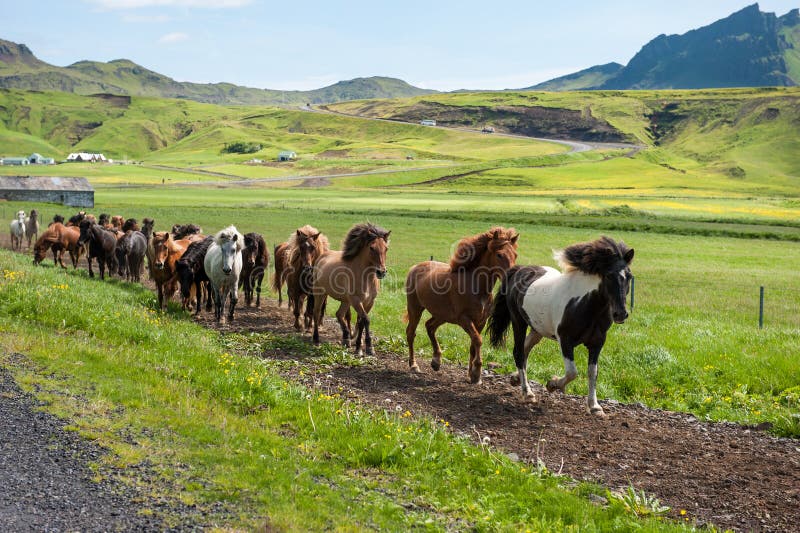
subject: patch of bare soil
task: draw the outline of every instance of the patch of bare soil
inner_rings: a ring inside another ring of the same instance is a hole
[[[295,187],[308,188],[312,188],[325,187],[331,185],[331,180],[326,177],[314,177],[305,179]]]
[[[511,386],[508,377],[486,371],[481,385],[468,384],[466,368],[446,363],[438,373],[428,367],[429,353],[419,358],[422,374],[409,373],[405,355],[378,352],[374,363],[356,367],[327,368],[311,377],[290,369],[285,377],[328,392],[342,386],[350,397],[381,408],[409,410],[416,415],[449,421],[451,430],[480,441],[487,437],[492,446],[527,463],[541,459],[551,471],[559,471],[574,478],[598,483],[613,489],[623,489],[631,485],[659,498],[663,504],[671,506],[673,518],[742,531],[796,531],[800,520],[800,441],[771,437],[759,431],[729,423],[705,423],[688,414],[650,409],[640,405],[627,405],[612,401],[601,401],[608,417],[601,419],[586,413],[585,397],[546,392],[540,384],[532,384],[541,401],[537,407],[522,400],[518,387]],[[289,310],[271,300],[262,302],[262,309],[240,307],[234,323],[221,326],[221,331],[268,331],[294,334]],[[331,318],[322,331],[323,341],[338,342],[339,328]],[[207,314],[199,320],[207,326],[217,327]],[[286,353],[264,353],[265,358],[286,358]]]

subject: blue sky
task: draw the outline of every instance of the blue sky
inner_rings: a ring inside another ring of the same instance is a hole
[[[622,0],[553,2],[521,1],[373,1],[145,0],[1,0],[3,20],[0,38],[28,45],[40,59],[61,67],[83,59],[103,61],[125,58],[180,81],[227,82],[259,88],[306,90],[357,77],[379,75],[401,78],[417,86],[439,90],[520,88],[597,64],[615,61],[625,64],[648,41],[661,33],[678,34],[716,21],[753,2],[745,0],[672,0],[666,1]],[[769,0],[759,2],[761,10],[781,15],[800,5],[800,1]]]

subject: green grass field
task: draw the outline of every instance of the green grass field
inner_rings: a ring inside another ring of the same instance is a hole
[[[410,266],[431,256],[446,261],[460,238],[499,225],[515,227],[521,232],[519,263],[553,265],[552,250],[607,234],[635,247],[636,301],[628,323],[612,328],[601,358],[598,397],[692,413],[704,420],[770,425],[773,434],[800,438],[800,365],[800,291],[796,265],[800,263],[800,161],[796,135],[798,89],[710,91],[449,94],[405,100],[342,103],[336,110],[384,117],[422,100],[449,106],[544,106],[586,109],[649,147],[631,157],[614,147],[575,154],[551,143],[334,115],[267,108],[225,107],[135,97],[125,110],[95,98],[0,90],[0,152],[9,155],[97,149],[144,164],[25,167],[26,175],[86,176],[96,187],[96,212],[155,218],[157,230],[192,221],[211,233],[233,223],[243,232],[259,231],[270,245],[284,241],[298,226],[311,223],[326,233],[336,248],[350,226],[367,219],[392,230],[387,276],[372,315],[380,349],[405,358],[403,282]],[[601,530],[669,527],[657,522],[635,522],[617,506],[595,507],[584,498],[597,487],[567,486],[446,434],[432,421],[410,421],[363,410],[355,421],[339,398],[311,397],[299,386],[269,377],[269,363],[225,351],[238,339],[201,329],[174,305],[163,315],[154,314],[155,294],[118,281],[103,284],[50,267],[31,269],[30,258],[0,251],[0,323],[2,351],[28,354],[33,366],[15,369],[17,379],[54,402],[51,407],[112,449],[116,461],[133,465],[148,453],[189,502],[229,501],[240,510],[239,527],[257,527],[252,509],[268,509],[279,528],[306,520],[310,529],[406,528],[501,530]],[[541,383],[563,368],[556,344],[546,340],[530,354],[529,377]],[[446,364],[467,364],[468,337],[453,325],[439,329]],[[301,338],[275,338],[268,341],[306,355],[358,364],[331,344],[316,352]],[[297,187],[297,182],[257,181],[237,186],[233,181],[363,172],[371,174],[335,178],[325,187]],[[38,208],[44,221],[75,209],[43,204],[0,202],[0,216],[9,221],[16,210]],[[300,160],[283,165],[244,165],[253,156],[269,160],[286,147],[300,152]],[[511,372],[514,364],[507,350],[484,347],[485,360]],[[225,142],[260,142],[264,147],[256,154],[222,154]],[[342,512],[334,523],[314,512],[320,504]],[[144,434],[135,446],[118,435],[125,426]],[[765,328],[758,329],[759,289],[765,287]],[[431,356],[426,335],[417,335],[422,362]],[[586,394],[585,370],[569,391]],[[473,508],[465,493],[489,495]],[[63,341],[56,350],[42,340],[55,335]],[[586,368],[586,350],[577,351],[578,368]],[[20,167],[0,167],[0,174],[20,174]],[[406,501],[422,502],[413,513],[401,506]],[[132,329],[121,328],[120,316],[137,323]],[[86,314],[66,314],[80,305],[90,308]],[[175,465],[198,468],[196,478]],[[340,435],[359,435],[349,445]],[[74,145],[76,131],[88,134]]]

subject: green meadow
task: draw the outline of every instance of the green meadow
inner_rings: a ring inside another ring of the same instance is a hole
[[[49,167],[0,167],[1,174],[84,176],[96,187],[96,212],[155,218],[157,231],[191,221],[211,233],[233,223],[243,232],[260,231],[270,246],[283,241],[299,226],[310,223],[326,233],[336,248],[352,224],[368,220],[392,230],[387,276],[371,316],[380,351],[405,359],[404,282],[409,267],[430,257],[446,262],[460,238],[501,224],[521,231],[518,263],[554,266],[553,250],[608,234],[634,247],[635,305],[626,324],[613,326],[600,359],[598,397],[691,413],[704,420],[769,425],[772,434],[800,438],[800,277],[800,162],[797,130],[799,89],[733,89],[712,91],[652,91],[573,93],[460,93],[399,100],[351,102],[329,106],[341,113],[389,119],[422,102],[455,108],[543,106],[583,111],[606,121],[644,149],[637,152],[611,145],[576,154],[555,143],[336,114],[135,98],[126,106],[91,97],[0,91],[0,153],[16,156],[35,151],[51,156],[86,149],[137,162],[127,165],[66,164]],[[307,529],[409,528],[499,530],[617,530],[670,528],[660,521],[637,521],[614,502],[598,508],[587,501],[598,487],[568,484],[448,434],[438,423],[354,407],[335,395],[320,394],[274,377],[274,367],[254,354],[274,347],[337,364],[364,364],[330,343],[314,350],[303,336],[251,339],[203,330],[174,304],[160,316],[152,292],[128,283],[91,281],[82,271],[62,273],[48,260],[43,268],[30,268],[30,257],[1,252],[0,325],[4,353],[23,352],[31,362],[13,370],[24,386],[53,401],[50,407],[114,451],[112,460],[130,466],[147,454],[188,502],[226,501],[240,511],[234,525],[253,528],[265,508],[280,529],[307,520]],[[530,354],[529,377],[541,384],[564,368],[556,343],[544,341]],[[438,331],[446,365],[467,365],[468,338],[458,327],[445,325]],[[0,214],[8,221],[16,210],[38,208],[44,221],[74,209],[51,205],[0,201]],[[484,359],[505,373],[514,370],[509,350],[484,346]],[[261,151],[249,154],[222,153],[226,142],[261,143]],[[416,341],[423,363],[430,357],[430,344],[420,328]],[[283,148],[298,151],[299,160],[280,164],[273,160]],[[765,288],[764,329],[759,328],[759,287]],[[307,176],[332,176],[313,186],[296,186]],[[569,390],[586,395],[585,370]],[[141,433],[135,445],[119,435],[123,427]],[[579,348],[576,362],[583,371],[587,352]],[[55,350],[43,340],[54,335],[62,341]],[[196,477],[174,465],[192,465]],[[341,513],[317,513],[320,504]]]

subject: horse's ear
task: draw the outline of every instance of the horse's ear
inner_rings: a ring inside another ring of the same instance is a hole
[[[388,242],[390,234],[391,234],[391,229],[384,234],[383,239],[387,242]]]
[[[317,232],[316,234],[310,236],[311,239],[314,240],[315,240],[320,236],[321,232]]]
[[[232,241],[233,240],[234,242],[238,241],[238,234],[236,233],[234,233]]]
[[[629,265],[632,261],[634,256],[634,249],[629,249],[624,255],[624,259]]]
[[[303,235],[303,234],[300,229],[297,229],[296,232],[297,237],[302,237]]]
[[[500,237],[501,231],[498,227],[498,229],[495,229],[493,233],[493,239],[499,239]]]
[[[511,237],[510,242],[513,244],[511,245],[516,245],[519,237],[519,233],[515,233],[513,237]]]

